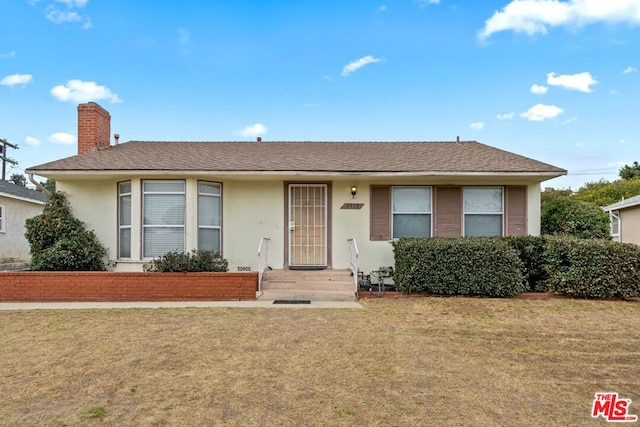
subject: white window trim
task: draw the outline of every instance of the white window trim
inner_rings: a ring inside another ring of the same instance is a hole
[[[433,228],[434,224],[433,217],[433,190],[432,186],[416,185],[413,186],[409,185],[399,186],[391,186],[391,204],[390,208],[391,214],[390,220],[391,230],[391,235],[392,241],[396,241],[400,238],[394,236],[393,223],[394,215],[396,214],[403,215],[401,214],[414,215],[418,214],[423,215],[429,215],[430,219],[430,225],[429,238],[433,237]],[[394,188],[418,188],[429,189],[430,207],[429,212],[398,212],[394,211]]]
[[[616,241],[620,242],[620,235],[621,225],[621,220],[619,211],[611,211],[609,212],[610,218],[610,234],[612,238]],[[614,233],[613,228],[613,218],[616,218],[618,222],[617,232]]]
[[[132,181],[122,181],[117,183],[118,195],[118,225],[117,248],[117,258],[127,260],[131,259],[132,245],[132,241],[131,243],[132,236],[131,232],[132,228],[132,218],[129,218],[129,225],[122,225],[121,220],[121,209],[122,197],[129,196],[130,200],[131,208],[132,209],[133,205],[132,192]],[[121,257],[121,235],[124,229],[130,229],[130,236],[129,249],[130,253],[129,257]],[[121,193],[121,185],[129,182],[130,188],[129,193]],[[131,214],[134,212],[131,210]]]
[[[223,250],[222,245],[222,183],[218,182],[208,181],[197,181],[198,200],[197,203],[198,215],[197,232],[198,239],[197,244],[198,248],[200,247],[199,236],[199,229],[215,229],[219,230],[220,241],[219,244],[220,251],[218,252],[222,255]],[[201,225],[199,221],[200,205],[200,196],[209,197],[219,197],[220,217],[220,226],[211,226]],[[219,194],[215,194],[203,193],[200,192],[200,183],[214,185],[218,186],[219,190]]]
[[[6,225],[5,227],[6,219],[6,210],[5,205],[0,205],[0,233],[6,233]]]
[[[505,237],[505,186],[463,186],[462,215],[462,236],[466,238],[466,223],[465,219],[466,215],[500,215],[502,220],[501,221],[501,237]],[[501,189],[501,213],[493,212],[472,212],[468,213],[466,212],[465,195],[465,189]]]
[[[186,241],[187,219],[186,211],[187,209],[187,201],[186,192],[187,184],[185,180],[176,180],[149,179],[145,180],[141,180],[141,189],[142,193],[141,208],[142,221],[141,222],[141,228],[142,234],[140,250],[142,255],[141,259],[146,260],[155,258],[150,256],[145,256],[144,249],[145,229],[150,228],[181,228],[183,231],[183,246],[186,251]],[[184,214],[184,225],[144,225],[144,211],[145,195],[160,194],[164,195],[171,194],[183,195],[185,203],[184,206],[185,211]],[[150,191],[146,192],[144,189],[145,182],[183,183],[184,187],[184,191],[180,192],[156,192]]]

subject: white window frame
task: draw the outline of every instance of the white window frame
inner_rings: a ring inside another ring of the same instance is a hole
[[[391,229],[391,236],[394,241],[400,238],[395,236],[394,229],[394,215],[425,215],[429,216],[430,227],[429,228],[429,238],[433,237],[433,190],[432,186],[391,186]],[[394,199],[395,189],[429,189],[429,211],[421,212],[412,212],[394,211]]]
[[[132,241],[131,229],[132,217],[131,219],[132,211],[132,196],[131,189],[132,181],[123,181],[117,183],[118,193],[118,251],[117,255],[119,259],[131,259],[131,239]],[[122,249],[122,231],[127,229],[130,231],[129,236],[129,256],[122,256],[121,247]],[[128,225],[123,225],[123,221],[121,208],[123,201],[127,196],[129,199],[130,209]],[[129,192],[122,192],[121,188],[125,184],[129,184]]]
[[[610,218],[610,234],[612,238],[616,241],[620,242],[620,233],[621,223],[620,212],[618,211],[611,211],[609,212]],[[615,231],[613,225],[614,217],[617,221],[617,228]]]
[[[5,205],[0,205],[0,232],[5,233],[6,231],[5,223],[6,221],[6,212]]]
[[[141,211],[142,217],[142,229],[141,250],[143,259],[150,259],[154,256],[148,256],[144,253],[146,229],[157,228],[173,228],[182,229],[183,241],[183,252],[186,248],[186,237],[187,221],[186,210],[187,206],[186,193],[186,180],[173,180],[151,179],[141,181],[142,199],[142,207]],[[147,195],[182,195],[183,197],[184,220],[182,225],[145,224],[144,214],[145,212],[145,203]],[[176,183],[181,183],[183,186],[183,192],[161,192],[145,191],[145,183],[149,182]]]
[[[463,231],[462,235],[467,238],[466,231],[466,215],[493,215],[497,216],[500,215],[501,221],[501,235],[496,237],[501,237],[505,235],[505,186],[463,186],[463,199],[462,203],[463,205],[462,213],[463,211],[462,224]],[[466,212],[466,189],[476,189],[495,190],[500,189],[501,193],[501,209],[500,213],[496,212]]]
[[[200,235],[200,229],[215,229],[219,230],[219,241],[218,245],[219,249],[219,253],[222,254],[222,184],[218,182],[204,181],[198,181],[197,185],[198,187],[198,244],[198,250],[201,250],[199,237]],[[201,197],[217,197],[219,201],[218,205],[220,210],[219,214],[220,220],[220,225],[216,226],[200,225],[200,217]],[[219,190],[219,194],[202,193],[200,189],[201,184],[217,186]]]

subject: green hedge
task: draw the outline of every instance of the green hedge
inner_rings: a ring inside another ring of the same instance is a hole
[[[524,292],[547,292],[547,285],[548,273],[544,266],[546,261],[544,256],[546,236],[510,236],[505,238],[505,241],[516,251],[522,264],[522,273],[524,277]]]
[[[153,260],[143,266],[143,271],[154,272],[228,272],[228,261],[220,256],[220,254],[210,251],[202,250],[185,253],[174,251]]]
[[[395,282],[398,290],[407,293],[413,292],[446,295],[461,295],[495,297],[509,297],[523,291],[523,278],[520,261],[516,252],[502,238],[472,238],[401,239],[394,243],[395,269]]]
[[[597,298],[618,297],[624,299],[640,296],[640,246],[603,240],[589,240],[566,237],[555,237],[546,239],[545,246],[545,268],[549,276],[547,281],[550,291],[575,297],[584,298]]]

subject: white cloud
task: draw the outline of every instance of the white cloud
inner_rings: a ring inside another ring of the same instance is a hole
[[[62,132],[57,132],[49,136],[48,141],[55,144],[62,144],[67,145],[74,144],[76,141],[76,136],[73,135],[68,133]]]
[[[40,140],[36,138],[31,136],[27,136],[24,141],[27,145],[33,146],[37,146],[41,145],[41,144]]]
[[[428,6],[431,5],[436,5],[440,3],[440,0],[418,0],[419,7],[423,8]]]
[[[15,50],[11,50],[10,52],[4,54],[0,54],[0,59],[4,59],[15,58],[16,54]]]
[[[33,81],[33,78],[31,74],[14,74],[5,77],[0,81],[0,85],[10,86],[21,85],[25,85]]]
[[[373,63],[381,62],[383,60],[370,55],[363,57],[351,62],[345,66],[343,68],[341,75],[346,77],[351,73],[366,65]]]
[[[561,125],[565,125],[569,124],[578,120],[579,116],[576,115],[562,122],[561,121]]]
[[[88,0],[55,0],[56,2],[65,4],[69,7],[71,8],[76,7],[80,8],[85,7],[88,2]]]
[[[577,90],[586,93],[592,92],[591,86],[592,86],[598,83],[589,72],[585,72],[572,75],[557,75],[553,72],[547,74],[547,84],[554,86],[559,86],[571,90]]]
[[[62,11],[55,9],[51,9],[46,13],[46,18],[52,22],[58,24],[68,22],[75,22],[82,21],[81,17],[78,13],[70,11]]]
[[[99,100],[106,99],[110,100],[113,103],[117,103],[121,102],[120,97],[105,86],[97,85],[95,82],[85,81],[75,79],[73,80],[69,80],[66,85],[58,85],[51,89],[50,93],[56,98],[61,101],[71,101],[77,103],[82,103]]]
[[[253,137],[261,135],[267,133],[268,131],[267,127],[261,123],[257,123],[248,126],[241,130],[236,132],[237,133],[244,137]]]
[[[610,89],[609,92],[610,95],[618,95],[619,93],[620,92],[614,89]]]
[[[596,23],[606,23],[613,24],[617,23],[640,24],[640,0],[570,0],[566,1],[550,0],[513,0],[499,11],[495,12],[492,17],[486,20],[484,28],[477,34],[480,39],[485,39],[498,32],[505,31],[512,31],[529,35],[540,34],[546,34],[549,27],[567,26],[578,27]]]
[[[481,130],[483,129],[485,125],[484,122],[474,122],[470,124],[470,128],[474,129],[475,130]]]
[[[553,105],[537,104],[530,108],[525,112],[521,113],[520,116],[530,121],[545,121],[543,120],[554,118],[563,113],[563,109]]]
[[[618,143],[619,142],[621,144],[625,144],[626,142],[626,140],[624,139],[619,139]]]
[[[378,11],[381,12],[385,12],[387,10],[387,6],[386,5],[382,5],[378,7]]]
[[[627,74],[634,73],[638,71],[635,67],[631,66],[629,66],[623,70],[623,74]]]
[[[533,84],[530,89],[530,92],[534,94],[544,94],[548,91],[548,87],[540,85],[534,84]]]
[[[509,120],[514,118],[515,114],[515,112],[509,112],[511,113],[501,114],[497,114],[496,117],[499,120]]]

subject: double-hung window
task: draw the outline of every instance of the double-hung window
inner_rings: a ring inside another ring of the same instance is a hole
[[[131,258],[131,181],[118,183],[118,258]]]
[[[502,187],[464,187],[464,236],[503,236],[503,191]]]
[[[185,181],[179,180],[146,180],[142,182],[143,190],[143,225],[143,258],[159,257],[171,251],[185,252]]]
[[[392,238],[411,237],[431,237],[431,187],[393,187],[392,192]]]
[[[5,232],[5,207],[2,205],[0,205],[0,232]]]
[[[205,182],[198,182],[198,249],[212,251],[217,253],[221,253],[221,188],[220,184]]]

